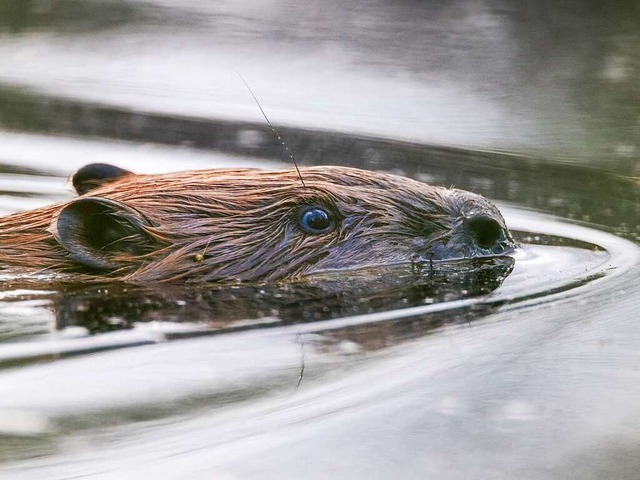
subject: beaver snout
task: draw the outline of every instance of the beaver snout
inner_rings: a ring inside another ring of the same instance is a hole
[[[503,230],[501,225],[495,219],[485,215],[480,215],[466,220],[466,228],[471,234],[476,244],[483,249],[491,249],[503,236]]]
[[[454,226],[447,234],[439,236],[427,244],[426,249],[419,257],[426,261],[439,260],[451,260],[476,257],[488,257],[507,254],[515,249],[515,243],[504,222],[499,214],[493,214],[479,213],[469,216],[464,216],[456,221]]]

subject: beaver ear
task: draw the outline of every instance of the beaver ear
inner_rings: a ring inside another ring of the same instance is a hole
[[[103,185],[132,174],[132,172],[109,164],[99,163],[93,163],[85,166],[79,169],[72,177],[72,183],[74,188],[80,196]]]
[[[137,256],[150,252],[153,241],[144,228],[152,225],[140,212],[119,202],[97,197],[86,197],[74,201],[65,206],[53,219],[49,230],[60,245],[68,251],[70,258],[89,268],[104,270],[112,270],[120,266],[117,260],[118,256]]]

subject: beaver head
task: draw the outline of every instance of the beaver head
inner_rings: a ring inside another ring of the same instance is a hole
[[[343,167],[311,167],[302,169],[305,186],[301,184],[295,170],[267,171],[252,169],[194,171],[157,175],[137,175],[108,165],[91,165],[80,170],[72,179],[81,196],[65,204],[7,217],[0,222],[0,232],[10,228],[22,234],[0,258],[0,262],[35,266],[60,271],[81,271],[133,281],[176,281],[281,280],[328,270],[340,270],[421,260],[427,261],[500,255],[513,249],[514,242],[499,211],[483,197],[464,191],[432,186],[399,176]],[[0,246],[9,244],[6,235],[0,234]]]

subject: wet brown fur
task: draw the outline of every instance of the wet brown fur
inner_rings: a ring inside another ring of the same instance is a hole
[[[107,272],[92,272],[69,258],[68,251],[57,242],[52,232],[56,217],[62,209],[73,201],[0,218],[0,265],[14,265],[35,271],[80,272],[92,278],[108,277],[128,281],[232,281],[288,279],[316,271],[409,261],[412,253],[450,234],[464,217],[479,211],[495,217],[504,225],[502,218],[495,208],[481,197],[467,192],[430,186],[407,178],[343,167],[322,167],[302,168],[306,188],[301,185],[295,170],[267,171],[252,169],[190,171],[158,175],[129,175],[90,191],[79,198],[104,198],[123,203],[141,213],[148,221],[145,253],[133,256],[125,254],[117,255],[118,268]],[[321,235],[306,235],[297,225],[300,209],[307,205],[320,205],[335,214],[338,223],[335,231]]]

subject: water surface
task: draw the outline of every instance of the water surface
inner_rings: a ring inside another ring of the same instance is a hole
[[[633,2],[587,7],[579,2],[527,5],[516,2],[355,2],[347,13],[337,1],[317,6],[287,2],[64,1],[54,2],[4,2],[0,10],[0,212],[4,214],[70,199],[66,178],[87,162],[109,162],[140,173],[231,166],[283,167],[288,161],[236,74],[248,79],[301,164],[341,164],[402,174],[423,181],[473,190],[497,201],[521,246],[512,256],[481,262],[464,262],[416,272],[409,265],[309,278],[292,284],[183,287],[126,284],[74,285],[53,278],[0,275],[0,477],[22,479],[119,478],[426,478],[638,478],[639,427],[640,191],[636,158],[638,102],[635,80],[638,35]]]

